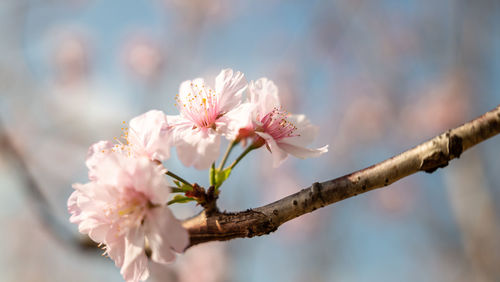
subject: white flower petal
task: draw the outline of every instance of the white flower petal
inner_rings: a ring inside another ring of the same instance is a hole
[[[149,272],[147,268],[147,258],[144,249],[144,231],[142,226],[138,226],[140,227],[133,228],[128,231],[125,237],[125,250],[123,264],[120,272],[126,281],[143,281],[147,279],[149,275]]]
[[[192,95],[195,91],[195,85],[200,86],[205,85],[204,79],[200,78],[195,78],[197,79],[183,81],[180,86],[179,91],[179,95],[178,97],[180,101],[187,103],[190,99],[190,95]],[[181,106],[182,108],[182,105],[178,105]]]
[[[272,81],[265,78],[261,78],[256,81],[249,84],[250,103],[253,103],[256,107],[256,113],[262,117],[273,110],[275,108],[280,108],[281,104],[278,94],[278,89],[276,85]]]
[[[94,227],[89,231],[88,235],[93,241],[98,242],[103,242],[105,239],[110,229],[110,226],[107,224],[101,224],[99,225]]]
[[[80,196],[80,192],[77,190],[72,193],[68,199],[67,203],[68,211],[71,214],[70,221],[74,223],[78,223],[77,219],[81,213],[81,209],[78,206],[78,199]],[[72,186],[78,185],[76,186],[80,186],[82,185],[77,183]]]
[[[177,106],[179,109],[181,116],[187,119],[192,119],[190,113],[190,109],[193,105],[192,100],[195,95],[198,94],[199,89],[206,84],[202,78],[197,78],[192,80],[188,80],[181,83],[179,90],[179,94],[176,98],[177,102]]]
[[[300,158],[317,157],[324,153],[328,152],[328,145],[315,149],[311,149],[304,147],[308,144],[312,142],[317,135],[319,131],[319,127],[312,125],[308,119],[303,115],[292,115],[287,119],[298,128],[292,133],[297,136],[281,139],[283,140],[278,141],[278,146],[282,149],[288,153]]]
[[[115,151],[106,153],[105,155],[95,167],[94,172],[96,177],[101,184],[116,187],[122,187],[118,184],[125,183],[130,180],[130,176],[125,169],[127,165],[127,156],[120,152]]]
[[[165,264],[174,260],[176,256],[172,251],[183,252],[189,243],[189,238],[187,230],[182,227],[181,222],[177,220],[167,206],[151,209],[145,224],[147,236],[152,252],[152,259],[156,262]]]
[[[256,132],[256,134],[263,138],[266,142],[266,144],[272,155],[273,159],[273,167],[278,167],[286,158],[288,154],[280,148],[276,142],[269,134],[261,132]]]
[[[286,118],[289,121],[298,128],[292,134],[297,136],[295,136],[283,139],[281,142],[286,143],[297,146],[301,146],[303,147],[311,143],[315,139],[319,132],[319,127],[314,125],[307,119],[305,115],[292,115]]]
[[[328,145],[326,145],[320,148],[316,149],[311,149],[303,147],[293,145],[285,143],[278,143],[278,147],[279,147],[284,151],[295,156],[296,157],[304,159],[305,158],[313,157],[317,157],[327,152],[328,152]]]
[[[170,192],[167,179],[164,175],[164,171],[162,165],[157,164],[153,162],[146,158],[142,158],[137,160],[136,164],[135,169],[132,176],[133,182],[134,180],[133,186],[135,190],[143,193],[147,197],[150,202],[154,204],[158,204],[162,205],[167,203]]]
[[[179,127],[174,130],[177,152],[178,157],[185,166],[193,166],[197,169],[207,169],[218,157],[220,146],[220,136],[213,129],[200,129],[198,128],[194,129],[188,126],[182,126],[184,127]]]
[[[129,124],[128,137],[129,144],[135,154],[145,155],[154,160],[164,161],[170,157],[170,149],[171,137],[169,132],[169,128],[166,115],[162,111],[152,110],[132,119]]]
[[[114,145],[108,141],[100,141],[95,143],[89,147],[86,160],[86,165],[89,169],[88,176],[90,180],[95,180],[98,178],[95,174],[95,168],[103,159],[107,157]]]
[[[235,140],[240,130],[240,129],[244,129],[253,130],[252,114],[255,110],[255,105],[251,103],[243,103],[237,107],[233,110],[229,112],[221,118],[223,121],[221,125],[217,125],[217,127],[220,131],[229,141]]]
[[[223,69],[216,78],[215,83],[215,90],[219,98],[220,111],[223,113],[227,113],[241,102],[242,94],[246,88],[247,84],[243,74],[239,72],[233,73],[233,69]]]
[[[120,236],[118,237],[114,234],[112,234],[108,233],[108,235],[105,241],[106,243],[106,254],[114,261],[116,266],[121,268],[123,264],[125,256],[125,240],[124,236]]]

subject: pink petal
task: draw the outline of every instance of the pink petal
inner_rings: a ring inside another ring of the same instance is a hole
[[[168,182],[164,174],[164,170],[162,166],[155,163],[146,158],[137,159],[135,168],[132,175],[133,184],[134,190],[143,193],[151,203],[163,205],[168,201],[170,190],[168,186]]]
[[[95,171],[96,167],[103,159],[107,157],[114,145],[108,141],[100,141],[95,143],[89,147],[86,160],[86,165],[89,169],[88,176],[90,180],[96,180],[97,176],[95,175]]]
[[[316,149],[311,149],[303,147],[293,145],[285,143],[278,143],[278,146],[284,151],[297,157],[302,159],[312,157],[317,157],[327,152],[328,152],[328,145],[326,145],[320,148]]]
[[[273,167],[278,167],[286,158],[288,154],[279,147],[276,142],[269,134],[261,132],[256,132],[256,134],[263,138],[266,142],[266,144],[271,152],[273,159]]]
[[[249,131],[253,131],[252,115],[255,110],[255,105],[251,103],[243,103],[220,118],[221,124],[216,126],[221,130],[219,132],[223,134],[228,140],[234,140],[238,135],[240,129],[246,129]]]
[[[187,119],[191,119],[189,112],[189,107],[191,106],[192,102],[191,103],[192,95],[197,92],[198,88],[195,86],[201,86],[206,84],[202,78],[197,78],[193,80],[188,80],[181,83],[179,90],[179,94],[177,98],[177,106],[179,109],[181,116]]]
[[[283,139],[283,142],[300,147],[304,147],[305,145],[309,144],[315,139],[319,132],[319,127],[314,125],[307,119],[305,115],[292,115],[287,118],[288,122],[289,121],[298,128],[294,132],[294,137]]]
[[[124,165],[127,161],[128,157],[124,155],[120,152],[111,152],[106,154],[95,167],[94,173],[100,183],[111,186],[120,186],[119,184],[131,178],[125,176]]]
[[[144,247],[144,231],[142,226],[130,229],[125,236],[125,248],[123,264],[120,272],[126,281],[143,281],[147,279],[149,275],[149,272],[147,268],[147,258],[145,254]]]
[[[101,193],[101,191],[105,189],[99,189],[94,182],[92,182],[85,184],[79,184],[77,183],[73,185],[76,191],[74,191],[68,200],[68,210],[71,215],[70,222],[79,224],[79,231],[86,234],[98,226],[103,223],[100,217],[102,214],[102,208],[99,207],[99,200],[91,195],[96,195],[96,192]],[[89,196],[94,198],[89,198]]]
[[[125,255],[125,238],[123,235],[118,237],[117,238],[115,234],[108,233],[108,235],[105,241],[106,243],[106,254],[114,261],[116,266],[121,268],[123,264]]]
[[[152,110],[132,119],[129,124],[130,124],[128,139],[131,147],[135,152],[133,153],[147,155],[150,159],[163,161],[169,158],[170,154],[170,140],[169,127],[167,121],[167,116],[162,111],[156,110]]]
[[[303,115],[292,115],[287,119],[298,128],[294,133],[295,136],[289,138],[285,138],[278,142],[278,146],[282,149],[288,153],[300,158],[317,157],[324,153],[328,152],[328,145],[322,147],[317,149],[311,149],[304,147],[308,144],[312,142],[317,135],[319,131],[319,127],[312,125],[308,119]]]
[[[250,103],[254,104],[256,107],[256,112],[261,117],[272,111],[275,108],[280,108],[281,104],[278,94],[278,89],[276,85],[272,81],[265,78],[261,78],[256,81],[249,84]]]
[[[176,257],[173,251],[182,252],[186,248],[189,243],[189,238],[187,230],[183,228],[180,222],[175,218],[170,210],[167,206],[163,206],[151,210],[145,222],[146,234],[148,240],[152,251],[152,259],[156,262],[165,264],[173,261]]]
[[[102,225],[95,226],[89,231],[88,235],[93,241],[98,242],[103,242],[105,239],[110,229],[110,225],[108,224],[100,224]]]
[[[239,72],[233,73],[233,69],[223,69],[216,78],[215,83],[215,90],[218,95],[220,95],[219,99],[220,111],[224,113],[228,112],[239,104],[241,101],[242,94],[246,88],[247,84],[243,74]]]
[[[198,128],[194,129],[189,126],[178,127],[174,130],[177,152],[178,157],[185,166],[194,166],[195,168],[200,170],[209,168],[212,163],[217,159],[220,148],[220,136],[212,129],[200,129]]]
[[[69,214],[70,212],[72,219],[74,216],[74,218],[78,217],[81,213],[81,209],[78,207],[77,202],[80,195],[80,192],[78,191],[74,191],[70,196],[68,199],[67,204]],[[77,184],[80,185],[82,184]]]

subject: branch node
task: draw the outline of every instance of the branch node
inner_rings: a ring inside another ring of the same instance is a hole
[[[193,190],[186,192],[186,196],[195,198],[200,205],[204,208],[207,214],[215,214],[220,213],[218,208],[216,202],[218,198],[218,194],[213,185],[209,187],[207,191],[196,183],[192,184]]]
[[[420,169],[428,173],[432,173],[438,169],[438,168],[442,168],[447,166],[448,165],[449,157],[444,154],[444,153],[440,151],[434,153],[428,157],[424,159]]]
[[[463,151],[463,142],[462,138],[456,135],[452,135],[449,141],[448,145],[448,149],[450,157],[450,158],[454,157],[459,158],[461,154]]]
[[[322,206],[328,203],[323,199],[322,192],[323,187],[320,182],[316,182],[312,184],[311,189],[312,194],[311,197],[314,203],[316,197],[320,199],[322,203]]]

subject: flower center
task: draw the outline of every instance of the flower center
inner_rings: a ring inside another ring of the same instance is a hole
[[[111,218],[116,225],[117,231],[117,236],[129,229],[138,226],[142,223],[148,207],[148,199],[143,193],[139,192],[132,188],[126,188],[122,193],[114,205],[109,206],[104,212],[107,217]]]
[[[126,127],[126,123],[127,122],[123,121],[124,127],[121,128],[122,134],[120,137],[113,137],[113,138],[117,144],[113,145],[114,146],[108,149],[103,149],[102,148],[101,153],[114,152],[120,152],[130,157],[132,153],[132,148],[133,144],[130,142],[129,133],[130,128]]]
[[[192,121],[197,128],[215,128],[215,121],[222,115],[219,111],[219,103],[218,96],[215,91],[208,87],[191,83],[191,88],[192,92],[182,96],[176,95],[176,105],[183,116]]]
[[[284,138],[298,136],[298,134],[293,133],[298,129],[294,124],[287,120],[288,113],[281,108],[275,107],[272,111],[260,119],[260,122],[263,124],[256,130],[262,131],[272,136],[274,140],[278,141]]]

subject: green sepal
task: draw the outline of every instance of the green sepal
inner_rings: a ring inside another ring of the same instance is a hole
[[[179,188],[174,187],[170,187],[172,193],[183,193],[194,190],[193,189],[192,186],[186,184],[182,184]]]
[[[194,190],[193,189],[193,187],[189,185],[185,184],[181,184],[183,185],[179,188],[185,192]]]
[[[180,188],[172,187],[170,187],[171,193],[184,193],[185,191]]]
[[[232,170],[231,168],[228,168],[221,171],[218,171],[216,174],[216,184],[217,182],[216,188],[220,187],[224,181],[228,178]]]
[[[212,180],[210,184],[216,188],[216,189],[220,187],[223,183],[229,176],[231,172],[231,168],[227,168],[223,170],[220,170],[212,168],[210,170],[210,175],[214,174],[215,182],[213,181]]]
[[[166,204],[170,205],[176,203],[186,203],[192,201],[197,201],[194,198],[188,197],[181,195],[175,195],[172,200],[171,200]]]

